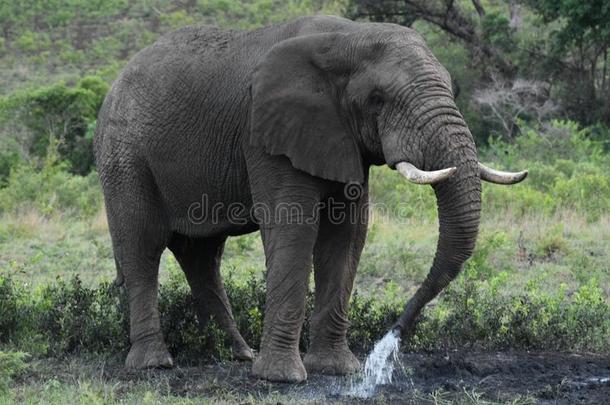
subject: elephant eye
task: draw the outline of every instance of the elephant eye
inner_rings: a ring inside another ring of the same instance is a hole
[[[368,105],[371,110],[375,113],[379,112],[383,106],[384,102],[383,95],[378,91],[374,91],[369,95],[368,100]]]

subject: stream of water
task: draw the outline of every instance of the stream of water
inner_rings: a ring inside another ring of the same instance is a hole
[[[398,362],[400,337],[396,331],[392,330],[376,343],[373,350],[368,356],[365,362],[364,371],[362,380],[352,385],[344,394],[350,396],[361,398],[368,398],[374,395],[377,386],[391,383],[395,366]]]

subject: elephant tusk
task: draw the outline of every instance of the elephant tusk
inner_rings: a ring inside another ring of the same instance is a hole
[[[480,171],[480,178],[483,180],[491,183],[509,185],[519,183],[527,177],[528,171],[526,170],[518,172],[506,172],[495,170],[486,166],[479,162],[478,164]]]
[[[446,179],[454,174],[456,170],[456,167],[452,167],[440,170],[432,171],[424,171],[419,169],[407,162],[399,162],[396,166],[396,168],[399,172],[401,174],[410,181],[414,183],[423,185],[428,184],[434,184]]]

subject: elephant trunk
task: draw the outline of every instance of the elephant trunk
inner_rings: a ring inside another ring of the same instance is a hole
[[[481,182],[479,165],[475,145],[468,128],[456,108],[449,103],[441,109],[453,111],[449,114],[431,114],[432,118],[422,127],[422,123],[418,125],[424,133],[422,138],[426,140],[420,150],[421,159],[418,163],[423,170],[442,170],[448,168],[454,168],[455,173],[449,177],[433,184],[437,200],[439,224],[439,238],[432,266],[425,280],[415,294],[409,301],[394,327],[401,335],[412,331],[416,319],[424,305],[430,301],[458,275],[464,263],[472,255],[478,232],[481,207]]]

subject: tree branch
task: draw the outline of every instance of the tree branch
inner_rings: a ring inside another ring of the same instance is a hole
[[[473,4],[480,18],[484,17],[485,15],[485,11],[482,5],[479,0],[472,0],[472,4]]]

